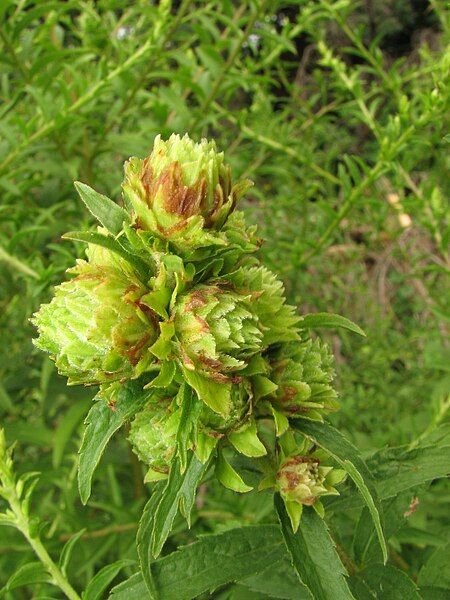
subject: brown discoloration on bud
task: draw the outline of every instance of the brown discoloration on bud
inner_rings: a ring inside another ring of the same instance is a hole
[[[149,157],[147,157],[143,162],[140,176],[140,180],[146,193],[147,199],[151,195],[151,191],[153,190],[154,181],[153,176],[153,169],[150,164]]]
[[[210,428],[207,432],[207,435],[212,438],[215,439],[219,439],[223,438],[225,434],[211,429]]]
[[[205,217],[205,225],[210,228],[213,224],[213,220],[212,217],[216,214],[217,210],[222,206],[224,197],[223,190],[220,185],[217,185],[214,191],[213,198],[213,204],[208,212]]]
[[[294,472],[290,471],[287,471],[283,473],[283,478],[288,481],[285,482],[287,482],[286,491],[289,491],[294,490],[301,481],[301,479],[300,475]]]
[[[194,363],[187,354],[184,348],[180,346],[180,350],[183,362],[187,369],[191,370],[195,370],[195,365]]]
[[[153,328],[155,332],[159,332],[159,320],[158,316],[155,311],[145,304],[138,300],[134,301],[135,306],[141,310],[150,320]]]
[[[220,360],[215,359],[207,357],[202,354],[201,354],[197,356],[201,363],[205,364],[208,368],[216,370],[217,369],[218,370],[222,368],[223,364]]]
[[[163,467],[155,465],[152,465],[151,469],[156,472],[166,475],[168,475],[170,470],[168,467]]]
[[[284,407],[289,413],[294,414],[302,413],[305,414],[309,412],[310,410],[310,408],[309,407],[301,406],[287,406],[289,407]]]
[[[198,316],[195,316],[195,318],[197,322],[200,326],[200,330],[205,333],[208,333],[210,330],[210,328],[207,322],[202,318]]]
[[[292,401],[296,397],[298,392],[296,388],[291,386],[285,386],[281,388],[283,395],[280,401],[284,403],[288,403]]]
[[[318,497],[310,496],[302,500],[302,504],[309,506],[311,506],[316,502],[317,498]]]
[[[207,301],[205,294],[199,290],[195,290],[190,294],[189,299],[186,303],[184,308],[184,312],[189,312],[205,305]]]
[[[223,383],[225,384],[233,382],[230,378],[222,373],[213,371],[208,373],[208,376],[215,381],[219,383]]]
[[[181,165],[178,161],[174,161],[161,172],[158,177],[154,177],[154,171],[150,164],[150,156],[143,161],[140,176],[140,180],[144,189],[146,202],[149,207],[153,204],[153,200],[157,193],[161,193],[164,200],[164,207],[167,212],[181,217],[185,220],[194,215],[199,214],[203,214],[208,211],[207,202],[207,183],[205,174],[202,173],[197,180],[192,186],[187,186],[183,184],[183,174]]]
[[[283,360],[279,360],[272,363],[272,372],[277,374],[283,372],[288,364],[288,360],[286,359],[281,359]]]
[[[98,281],[103,284],[103,276],[100,275],[100,273],[84,273],[79,275],[78,275],[71,280],[72,281]]]

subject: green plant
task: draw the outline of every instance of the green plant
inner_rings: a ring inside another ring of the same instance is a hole
[[[137,571],[136,529],[153,483],[143,484],[145,474],[126,440],[135,430],[112,436],[92,479],[93,493],[87,505],[79,503],[77,468],[82,422],[91,406],[94,387],[68,386],[45,355],[32,348],[30,316],[49,298],[75,256],[83,256],[84,242],[60,240],[64,231],[88,231],[93,220],[79,205],[70,182],[79,180],[117,200],[120,194],[121,166],[131,155],[145,156],[156,134],[189,133],[193,139],[214,138],[239,178],[256,181],[239,205],[266,241],[257,256],[283,279],[288,301],[309,313],[335,311],[360,324],[368,337],[322,328],[321,335],[336,356],[336,378],[331,387],[329,367],[314,371],[315,339],[308,369],[279,368],[277,385],[299,389],[295,403],[275,403],[285,417],[306,401],[300,392],[311,388],[326,418],[361,450],[381,498],[390,560],[383,569],[372,526],[349,480],[339,486],[340,497],[323,496],[327,522],[355,596],[415,597],[402,573],[414,579],[424,599],[445,596],[448,530],[448,396],[448,210],[448,7],[440,0],[424,3],[407,0],[320,2],[304,0],[265,2],[115,2],[7,0],[0,6],[0,334],[0,419],[9,444],[14,442],[17,473],[41,472],[30,507],[40,524],[39,537],[56,564],[68,539],[78,536],[65,572],[75,590],[86,590],[98,572],[110,588]],[[238,562],[221,557],[213,596],[237,599],[301,595],[274,518],[271,492],[234,493],[209,476],[197,493],[189,529],[178,515],[163,552],[198,541],[154,566],[157,582],[183,580],[187,596],[200,588],[187,586],[186,571],[198,556],[214,570],[218,548],[231,544],[256,551]],[[17,529],[2,526],[0,538],[0,587],[7,600],[63,596],[58,588],[31,578],[35,553]],[[249,486],[257,485],[254,470],[233,457],[233,465]],[[296,536],[312,532],[308,509]],[[109,410],[109,431],[116,431],[123,407],[119,400],[117,421]],[[163,595],[179,597],[180,585],[163,588]],[[308,555],[307,537],[296,537],[304,556]],[[284,361],[291,351],[288,343],[275,362]],[[334,390],[339,393],[340,411],[327,411],[335,405]],[[152,418],[141,408],[143,427]],[[319,598],[329,589],[325,585],[314,592]],[[94,435],[92,447],[103,450]],[[152,463],[153,444],[146,453]]]

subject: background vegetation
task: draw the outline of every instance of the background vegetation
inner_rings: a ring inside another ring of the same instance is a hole
[[[96,474],[93,497],[86,508],[79,503],[76,476],[80,426],[95,392],[68,388],[51,363],[32,348],[29,317],[49,295],[83,245],[59,239],[65,231],[84,229],[90,218],[77,199],[72,182],[79,179],[112,198],[119,199],[122,164],[130,155],[146,156],[157,133],[188,132],[195,139],[213,136],[231,164],[235,176],[248,176],[256,182],[243,205],[249,222],[257,223],[266,243],[261,250],[266,261],[285,281],[290,301],[299,305],[301,312],[327,311],[339,313],[358,323],[368,334],[363,341],[345,332],[329,337],[336,355],[339,390],[343,408],[333,421],[370,457],[375,450],[405,444],[416,449],[425,438],[441,445],[450,431],[445,425],[450,386],[448,338],[449,304],[448,144],[450,15],[443,1],[416,0],[258,1],[162,2],[6,0],[0,5],[0,335],[0,416],[9,441],[17,440],[16,465],[18,472],[41,471],[33,512],[45,523],[42,539],[56,557],[72,534],[86,528],[67,567],[74,585],[83,589],[101,567],[123,558],[135,559],[136,525],[149,491],[141,485],[142,476],[121,435],[112,443]],[[430,585],[430,568],[450,580],[442,567],[450,556],[448,543],[450,490],[444,480],[403,492],[399,523],[390,540],[391,563],[425,586]],[[265,495],[236,496],[208,486],[199,493],[193,531],[188,532],[181,521],[172,540],[173,548],[202,532],[218,532],[239,524],[269,521],[272,508]],[[36,559],[17,531],[2,527],[0,538],[0,587],[23,565]],[[291,597],[253,582],[221,590],[222,598]],[[342,545],[351,541],[359,514],[349,511],[329,521]],[[6,599],[44,597],[50,588],[42,582],[4,592]],[[358,571],[358,547],[344,557],[350,572]],[[114,584],[136,569],[126,564]]]

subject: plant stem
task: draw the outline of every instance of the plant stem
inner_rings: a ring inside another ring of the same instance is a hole
[[[39,559],[53,579],[53,581],[70,600],[82,600],[65,577],[62,572],[52,559],[38,536],[33,536],[30,527],[29,521],[23,511],[21,503],[14,488],[12,488],[13,493],[9,495],[8,500],[15,517],[15,524],[27,540],[30,545]]]

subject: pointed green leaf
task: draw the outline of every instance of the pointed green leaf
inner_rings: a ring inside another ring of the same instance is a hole
[[[199,461],[194,453],[190,452],[187,459],[187,463],[185,471],[181,473],[179,460],[177,458],[172,464],[170,474],[155,513],[152,535],[152,552],[155,557],[159,555],[166,540],[169,535],[176,515],[179,507],[187,520],[190,527],[190,514],[195,498],[196,490],[208,468],[209,463],[204,464]]]
[[[174,323],[170,321],[160,323],[160,336],[152,346],[150,350],[157,358],[163,361],[169,358],[172,351],[172,338],[175,332]]]
[[[284,499],[285,508],[290,520],[293,533],[296,533],[300,524],[301,517],[303,513],[303,505],[299,503],[292,501],[288,501]]]
[[[6,584],[5,589],[7,591],[11,591],[20,587],[30,585],[34,586],[41,583],[51,583],[52,579],[51,577],[39,561],[27,563],[18,568],[9,579]]]
[[[194,390],[184,383],[180,388],[177,398],[177,402],[181,407],[181,414],[180,421],[177,432],[177,450],[180,461],[181,472],[186,469],[188,451],[191,444],[191,434],[196,428],[202,407],[202,402],[198,399]]]
[[[256,422],[253,420],[247,425],[235,432],[228,435],[228,439],[232,445],[236,448],[237,451],[249,457],[260,457],[266,455],[267,451],[264,445],[258,437]]]
[[[104,593],[108,586],[114,579],[121,569],[134,563],[134,561],[127,559],[123,559],[104,567],[98,571],[89,583],[82,596],[82,600],[100,600],[104,597]]]
[[[159,374],[150,382],[143,389],[148,389],[153,387],[158,388],[165,388],[169,386],[173,379],[175,375],[176,370],[176,366],[174,361],[164,361],[161,366]]]
[[[204,463],[209,459],[218,442],[218,440],[198,430],[195,441],[195,446],[194,451],[199,460]]]
[[[325,328],[341,328],[346,329],[362,336],[366,337],[365,332],[357,325],[348,319],[339,315],[330,313],[317,313],[305,315],[299,323],[300,328],[308,329]]]
[[[285,543],[291,558],[292,563],[301,581],[310,591],[313,597],[319,600],[349,600],[354,598],[348,586],[346,579],[347,574],[337,552],[324,520],[319,517],[312,508],[305,507],[300,526],[297,533],[293,533],[290,521],[284,503],[279,494],[275,494],[275,506],[278,514]]]
[[[79,182],[75,182],[76,189],[85,205],[91,213],[111,234],[115,235],[119,234],[122,229],[124,222],[130,223],[131,219],[127,212],[110,199],[94,190],[85,184]]]
[[[219,452],[218,457],[216,462],[215,473],[219,481],[227,488],[240,493],[245,493],[251,491],[253,488],[244,483],[241,477],[228,462],[224,457],[222,452]]]
[[[255,401],[259,400],[260,398],[274,394],[278,388],[277,384],[271,381],[269,378],[262,375],[254,375],[251,380],[254,393],[255,397]]]
[[[191,371],[183,367],[183,374],[186,380],[189,384],[197,393],[200,399],[211,409],[225,418],[229,416],[231,398],[230,398],[231,384],[219,383],[205,377],[193,371]]]
[[[271,412],[274,419],[277,438],[281,436],[286,432],[289,427],[289,421],[287,417],[282,413],[274,408],[272,404],[269,403],[269,407]]]
[[[154,523],[154,517],[157,506],[161,498],[162,487],[160,485],[153,494],[145,506],[140,520],[137,534],[136,541],[142,575],[146,586],[148,595],[151,600],[157,600],[157,594],[155,584],[151,567],[153,560],[151,549],[151,542]]]
[[[107,444],[114,433],[143,406],[150,396],[150,392],[144,392],[140,384],[136,382],[126,382],[119,389],[114,407],[109,407],[100,394],[97,400],[87,416],[85,423],[86,427],[84,433],[79,453],[78,482],[80,497],[83,504],[87,504],[91,491],[91,483],[94,472]]]
[[[84,528],[75,534],[71,536],[69,540],[65,544],[61,552],[59,560],[59,565],[61,570],[63,574],[66,574],[69,563],[74,549],[76,544],[85,532],[87,530]]]

